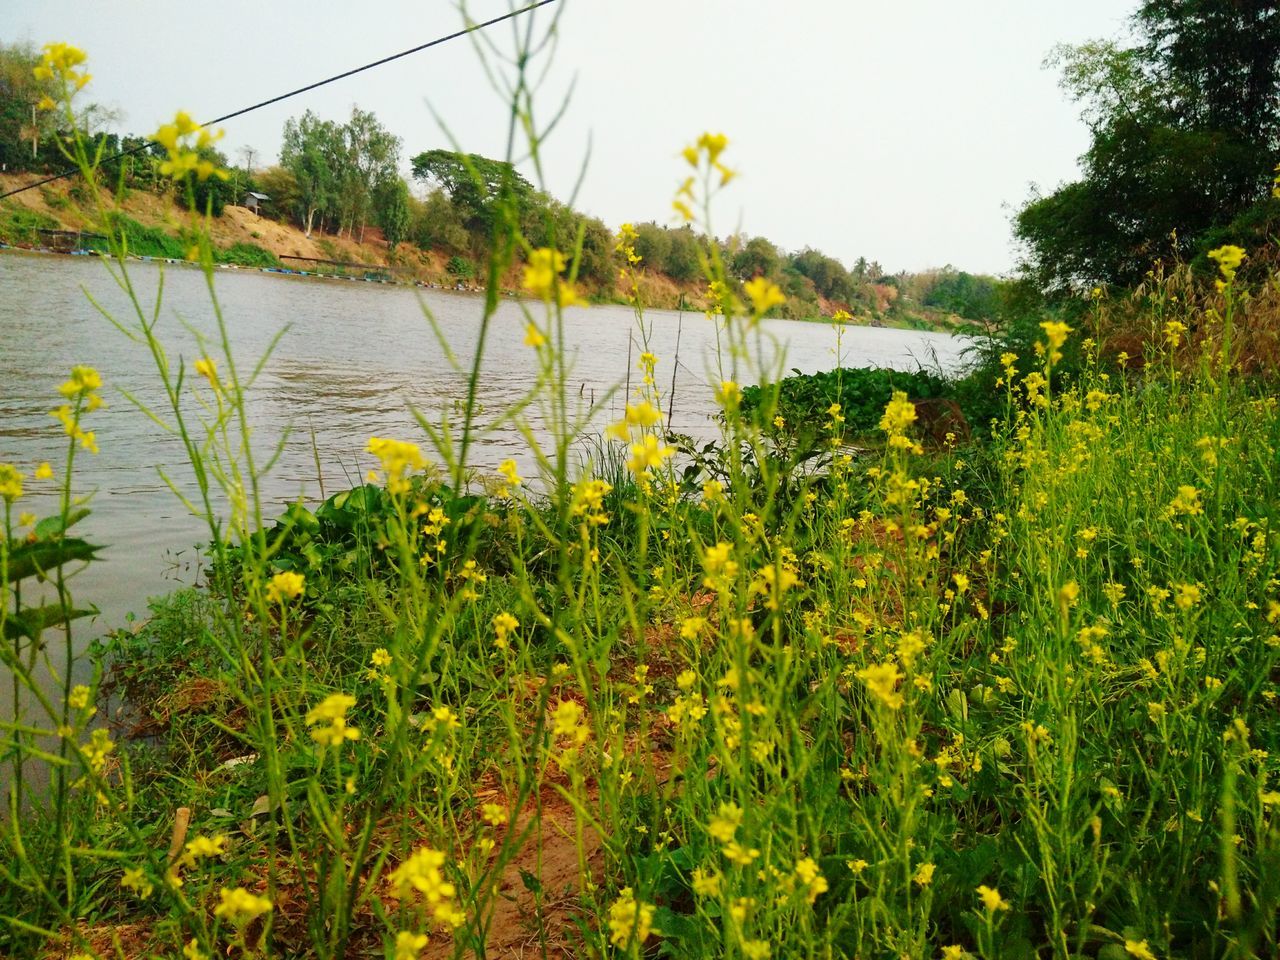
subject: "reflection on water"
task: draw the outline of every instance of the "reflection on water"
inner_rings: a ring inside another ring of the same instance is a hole
[[[64,453],[61,433],[47,412],[56,404],[56,389],[74,363],[94,364],[103,374],[109,407],[92,415],[102,453],[79,458],[78,489],[96,491],[83,536],[109,548],[74,584],[79,599],[94,602],[104,611],[98,624],[83,635],[122,625],[126,612],[145,613],[145,599],[191,579],[198,567],[196,545],[207,533],[167,489],[157,470],[164,469],[187,493],[195,492],[181,444],[146,418],[117,389],[161,410],[163,399],[146,349],[125,339],[94,310],[85,291],[118,316],[128,316],[128,301],[101,264],[90,259],[0,254],[0,461],[14,461],[28,474],[41,459],[57,463]],[[424,439],[410,407],[433,419],[465,396],[466,375],[451,367],[422,313],[428,308],[465,366],[476,343],[481,302],[471,297],[338,281],[289,279],[246,271],[222,271],[217,293],[243,366],[260,355],[285,324],[289,327],[253,388],[250,412],[256,450],[264,457],[284,437],[283,451],[264,492],[276,504],[317,496],[322,482],[329,493],[356,482],[372,464],[364,449],[370,435]],[[712,433],[711,352],[715,327],[700,314],[652,313],[651,350],[660,357],[659,381],[666,395],[679,342],[672,429],[702,437]],[[606,397],[626,376],[635,318],[627,307],[571,309],[564,323],[571,352],[570,389],[586,403]],[[530,389],[538,374],[532,353],[523,343],[524,317],[517,303],[504,303],[491,324],[478,400],[492,414]],[[853,327],[843,331],[844,363],[851,366],[955,366],[964,343],[943,335]],[[195,270],[174,267],[165,272],[160,332],[174,362],[199,356],[193,329],[210,334],[214,321],[204,278]],[[835,366],[835,332],[825,324],[766,322],[759,349],[768,357],[785,344],[785,368],[811,372]],[[513,456],[531,474],[534,468],[522,436],[509,426],[484,435],[472,449],[472,462],[485,469]],[[153,306],[161,274],[155,265],[136,264],[130,271],[143,303]],[[37,512],[55,509],[51,491],[29,482]],[[530,407],[529,420],[540,431],[540,412]],[[324,476],[317,476],[313,441]],[[620,407],[622,390],[609,403]]]

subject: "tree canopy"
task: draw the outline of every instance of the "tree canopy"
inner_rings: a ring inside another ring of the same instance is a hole
[[[1062,289],[1106,282],[1128,285],[1137,282],[1156,259],[1193,256],[1251,205],[1269,202],[1269,187],[1280,137],[1280,7],[1270,0],[1146,0],[1132,17],[1136,42],[1128,47],[1104,41],[1057,49],[1050,61],[1061,68],[1064,88],[1080,103],[1091,130],[1091,144],[1081,159],[1083,177],[1046,195],[1035,194],[1015,218],[1015,233],[1025,246],[1027,269],[1044,287]]]

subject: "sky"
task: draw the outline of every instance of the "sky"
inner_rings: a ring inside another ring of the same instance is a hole
[[[571,90],[565,112],[544,144],[541,180],[526,163],[524,174],[562,200],[577,192],[574,205],[616,227],[627,221],[674,222],[670,199],[687,170],[679,150],[705,130],[725,133],[731,141],[723,159],[741,174],[716,200],[713,229],[721,236],[737,231],[765,236],[787,251],[811,246],[850,264],[862,255],[892,272],[950,266],[975,272],[1008,273],[1018,259],[1009,221],[1035,185],[1047,191],[1074,178],[1088,131],[1043,60],[1056,44],[1123,35],[1133,0],[559,0],[534,14],[537,30],[549,26],[557,9],[554,56],[540,58],[536,115],[550,120]],[[149,0],[0,0],[0,42],[63,40],[86,49],[94,79],[85,96],[122,112],[121,130],[150,133],[181,108],[202,121],[454,31],[463,20],[454,0],[255,0],[223,0],[215,6]],[[403,158],[440,146],[500,157],[506,155],[509,109],[488,79],[474,43],[463,38],[227,122],[221,147],[234,162],[245,145],[256,150],[258,166],[276,159],[284,120],[310,109],[325,118],[343,120],[357,103],[404,140]],[[477,21],[505,12],[519,0],[468,0],[467,11]],[[512,29],[506,24],[485,31],[500,52],[512,50]]]

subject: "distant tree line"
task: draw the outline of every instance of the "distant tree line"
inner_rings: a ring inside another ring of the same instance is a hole
[[[192,184],[198,205],[219,217],[228,203],[242,203],[248,190],[269,196],[263,214],[297,226],[309,236],[326,233],[364,242],[369,226],[377,226],[391,251],[403,244],[442,255],[447,271],[462,280],[474,277],[494,238],[507,232],[499,217],[513,217],[528,246],[580,249],[577,278],[594,288],[610,290],[622,265],[616,249],[617,237],[604,223],[537,189],[510,162],[444,149],[427,149],[408,158],[408,181],[402,174],[403,141],[384,127],[373,112],[354,106],[345,121],[325,119],[309,110],[284,122],[278,163],[255,168],[253,150],[242,151],[243,165],[235,165],[214,148],[205,148],[206,157],[230,175]],[[860,257],[851,267],[811,247],[788,253],[761,236],[703,237],[688,226],[669,227],[650,222],[637,224],[635,246],[645,269],[680,284],[695,284],[702,275],[704,256],[714,243],[732,278],[742,283],[760,275],[776,282],[789,299],[777,312],[784,316],[811,317],[841,309],[872,319],[891,318],[907,309],[930,308],[972,319],[990,317],[998,281],[953,270],[887,276],[879,264]],[[0,46],[0,161],[10,170],[45,171],[63,165],[55,138],[65,134],[57,112],[38,110],[39,101],[50,92],[31,75],[40,55],[28,46]],[[123,188],[164,192],[174,187],[157,173],[155,160],[163,151],[143,137],[99,134],[104,157],[141,146],[143,150],[102,171],[103,179]],[[82,121],[92,129],[108,119],[110,113],[90,104]]]

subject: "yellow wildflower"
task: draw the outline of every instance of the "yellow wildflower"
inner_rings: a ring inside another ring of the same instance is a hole
[[[654,931],[652,925],[655,907],[635,899],[631,887],[625,887],[619,893],[619,897],[610,908],[609,915],[610,942],[617,947],[626,947],[632,943],[643,944]]]
[[[11,503],[22,497],[23,493],[23,483],[24,475],[11,464],[0,463],[0,498]]]
[[[370,437],[366,450],[378,458],[387,479],[387,490],[394,495],[408,492],[410,486],[408,477],[412,472],[424,470],[427,465],[417,444],[388,438]]]
[[[744,285],[743,289],[751,302],[754,316],[761,317],[773,306],[782,304],[786,302],[786,297],[776,284],[762,276],[758,276]]]
[[[224,135],[221,131],[212,131],[198,124],[184,111],[178,111],[173,121],[160,127],[150,138],[166,149],[167,159],[161,162],[159,169],[161,175],[180,181],[193,173],[202,183],[212,175],[224,180],[229,178],[227,171],[220,169],[210,160],[201,159],[200,151],[209,147]]]
[[[1246,255],[1246,251],[1242,248],[1234,245],[1225,245],[1208,252],[1207,256],[1217,262],[1222,276],[1227,282],[1231,282]]]
[[[346,741],[353,741],[360,738],[360,730],[346,723],[346,712],[355,705],[356,699],[348,694],[336,693],[327,697],[318,705],[310,710],[306,716],[306,724],[312,728],[311,735],[315,741],[323,746],[339,746]]]
[[[272,904],[268,898],[253,894],[241,888],[224,888],[220,890],[220,903],[214,910],[215,916],[228,920],[239,927],[272,909]]]
[[[643,474],[652,469],[660,467],[665,460],[674,455],[675,451],[671,446],[661,443],[657,437],[652,434],[648,434],[639,442],[631,446],[631,456],[627,462],[627,468],[637,475]]]
[[[903,695],[895,691],[902,676],[895,664],[887,662],[879,665],[873,665],[857,671],[856,676],[864,682],[870,692],[881,702],[891,710],[897,710],[904,704]]]
[[[294,571],[283,571],[273,576],[266,589],[266,599],[268,603],[280,603],[300,597],[305,592],[305,576]]]
[[[397,935],[395,946],[394,960],[418,960],[421,952],[428,945],[429,939],[426,934],[418,934],[408,931],[400,931]]]
[[[140,899],[148,899],[153,891],[154,887],[141,868],[127,868],[124,872],[120,882],[122,887],[136,892]]]
[[[483,820],[493,826],[500,826],[507,823],[510,818],[506,809],[500,805],[495,803],[483,803],[481,810]]]
[[[743,810],[734,803],[727,802],[720,804],[718,811],[711,819],[708,824],[708,831],[714,839],[726,844],[734,840],[738,826],[743,822]]]
[[[520,625],[518,619],[509,613],[504,612],[497,614],[491,622],[495,632],[495,645],[500,649],[504,649],[508,646],[510,637],[514,631],[518,630]]]
[[[1146,939],[1137,941],[1130,939],[1126,939],[1125,944],[1125,948],[1126,952],[1138,960],[1157,960],[1156,956],[1151,950]]]
[[[822,874],[816,861],[811,858],[804,858],[796,862],[795,869],[796,876],[805,889],[807,899],[810,904],[814,903],[817,897],[829,889],[829,884]]]
[[[1046,336],[1050,361],[1055,363],[1062,358],[1061,349],[1072,329],[1065,323],[1060,321],[1044,321],[1040,325]]]
[[[216,367],[216,359],[205,356],[196,360],[194,366],[196,373],[204,377],[208,382],[211,388],[215,390],[219,389],[219,384]]]
[[[997,888],[990,887],[986,885],[980,885],[975,889],[982,901],[984,908],[990,913],[1010,910],[1010,904],[1004,900]]]

